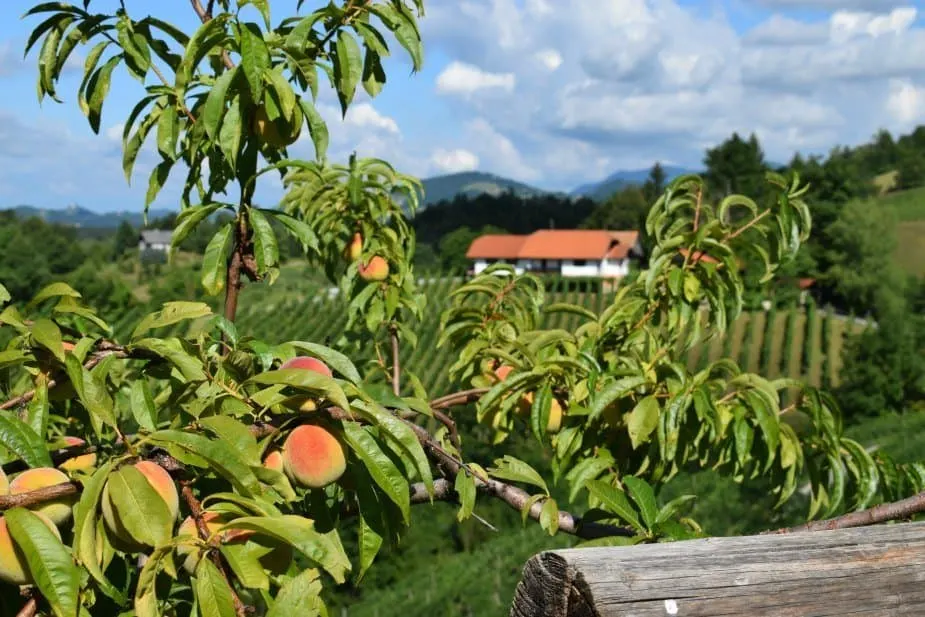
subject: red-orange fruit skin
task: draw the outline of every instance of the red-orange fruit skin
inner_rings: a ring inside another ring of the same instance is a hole
[[[339,479],[345,471],[346,467],[345,453],[343,447],[334,435],[324,428],[316,425],[301,425],[292,431],[285,441],[282,451],[285,471],[290,478],[299,485],[310,488],[322,488]]]

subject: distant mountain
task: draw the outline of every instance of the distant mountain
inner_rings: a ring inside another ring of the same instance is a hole
[[[597,201],[605,200],[614,193],[631,184],[642,185],[647,179],[651,169],[645,169],[616,171],[602,181],[579,186],[570,193],[574,197],[588,197]],[[698,171],[680,167],[667,165],[663,167],[667,182],[679,176],[690,173],[702,173]]]
[[[19,218],[39,217],[50,223],[54,223],[82,228],[99,229],[115,228],[124,220],[136,227],[141,227],[143,223],[143,214],[141,210],[121,211],[98,213],[79,206],[70,206],[60,209],[44,209],[26,205],[21,205],[11,208],[0,208],[14,211]],[[148,221],[156,219],[171,213],[171,211],[164,209],[151,209],[148,214]]]
[[[530,197],[551,193],[525,184],[492,174],[483,172],[471,171],[438,176],[422,180],[424,188],[424,198],[421,205],[429,205],[446,200],[451,200],[457,196],[475,197],[481,194],[499,195],[509,190],[519,197]]]

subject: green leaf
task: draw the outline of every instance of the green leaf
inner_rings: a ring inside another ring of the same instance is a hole
[[[139,470],[132,466],[125,466],[110,475],[104,493],[104,498],[108,498],[112,503],[122,524],[131,536],[141,543],[153,547],[164,545],[172,538],[173,518],[167,504],[157,491]]]
[[[39,516],[25,508],[15,507],[5,512],[3,517],[14,542],[18,546],[39,591],[57,617],[73,617],[78,614],[80,583],[80,573],[70,553],[61,541],[59,532],[49,528]]]
[[[26,416],[27,422],[30,427],[36,434],[41,436],[46,435],[47,431],[49,411],[48,388],[48,376],[44,373],[40,373],[35,377],[34,384],[34,395],[28,406]]]
[[[90,79],[87,86],[89,112],[88,115],[88,120],[93,131],[97,134],[99,133],[103,103],[109,92],[112,72],[122,59],[122,55],[116,55],[111,58],[101,67],[94,74]]]
[[[217,440],[210,439],[202,435],[175,430],[162,430],[150,435],[149,441],[180,448],[205,460],[213,470],[227,479],[236,489],[241,494],[249,497],[261,494],[261,489],[258,481],[254,473],[231,445]]]
[[[286,543],[302,553],[309,559],[326,570],[338,584],[345,582],[345,575],[351,568],[349,560],[335,535],[320,534],[315,528],[312,520],[296,515],[282,515],[271,517],[243,517],[235,519],[223,526],[221,530],[236,529],[250,529]]]
[[[339,373],[349,381],[355,383],[360,383],[362,379],[353,362],[346,355],[331,348],[315,343],[304,341],[291,341],[288,343],[297,349],[305,350],[310,355],[322,361],[335,371]]]
[[[264,274],[269,268],[276,267],[279,261],[279,251],[275,232],[269,221],[260,209],[252,208],[247,211],[253,232],[255,257],[259,274]]]
[[[378,554],[384,542],[383,536],[371,526],[367,518],[361,511],[359,518],[358,541],[360,567],[356,579],[359,582]]]
[[[344,437],[346,442],[363,462],[375,482],[400,509],[406,524],[410,524],[410,496],[408,482],[392,461],[382,450],[368,431],[358,423],[352,422],[344,422]]]
[[[69,285],[63,282],[56,282],[48,285],[38,292],[29,302],[30,307],[36,306],[43,301],[49,298],[55,297],[66,296],[74,298],[80,298],[81,294],[75,290]]]
[[[339,30],[335,45],[335,62],[334,66],[335,84],[342,111],[344,115],[354,96],[357,85],[361,79],[363,66],[360,48],[354,38],[344,30]]]
[[[295,615],[302,617],[312,617],[327,616],[327,611],[321,598],[322,586],[318,572],[313,569],[308,569],[290,579],[281,587],[271,608],[267,613],[265,617],[291,617]]]
[[[640,400],[626,418],[627,428],[631,441],[632,447],[634,450],[647,441],[652,433],[657,428],[660,408],[658,401],[654,395],[649,395]]]
[[[242,459],[245,463],[260,465],[259,447],[256,438],[245,424],[229,416],[209,416],[211,417],[200,418],[198,422],[235,450],[242,455]]]
[[[32,327],[32,334],[34,339],[37,343],[51,352],[59,361],[64,362],[65,358],[61,331],[57,324],[46,318],[36,319]]]
[[[306,120],[316,153],[316,159],[322,161],[326,158],[326,154],[329,142],[329,133],[326,123],[311,102],[303,98],[300,102]]]
[[[149,431],[155,431],[158,418],[157,410],[147,381],[143,378],[139,377],[132,382],[130,394],[130,405],[133,416],[141,429]]]
[[[501,479],[530,484],[541,489],[548,495],[549,491],[545,482],[540,474],[526,463],[510,455],[504,455],[503,458],[495,460],[494,467],[488,469],[488,473],[492,476]]]
[[[647,380],[644,376],[631,376],[607,382],[600,392],[594,395],[589,416],[590,421],[596,420],[602,414],[605,409],[618,399],[623,397],[641,386],[646,384]]]
[[[233,69],[227,70],[218,77],[208,94],[200,116],[200,120],[208,136],[212,141],[216,141],[219,135],[219,129],[225,114],[228,90],[240,70],[238,66]]]
[[[154,202],[169,177],[170,172],[174,164],[174,160],[165,160],[158,164],[152,171],[149,177],[149,181],[145,199],[145,205],[146,213],[148,207]]]
[[[205,250],[202,265],[202,284],[208,294],[215,295],[224,290],[226,282],[227,262],[228,256],[232,246],[234,235],[234,221],[229,221],[220,228],[211,239]]]
[[[193,354],[184,347],[182,342],[176,338],[146,338],[132,342],[131,348],[147,350],[167,360],[179,370],[187,381],[206,381],[206,376],[201,359]]]
[[[200,559],[195,572],[194,590],[199,617],[235,617],[236,613],[231,589],[222,574],[210,559]]]
[[[688,503],[696,499],[697,495],[682,495],[666,504],[662,507],[657,516],[655,522],[656,525],[660,525],[671,520],[682,507]]]
[[[5,286],[0,282],[0,306],[2,306],[11,300],[11,296],[9,292]]]
[[[547,381],[536,393],[530,411],[530,426],[533,433],[537,440],[542,443],[545,435],[551,413],[551,405],[553,400],[551,386]]]
[[[231,101],[220,128],[219,135],[219,146],[228,163],[232,169],[237,169],[237,161],[243,135],[243,121],[241,111],[241,104],[239,96],[235,96]]]
[[[269,210],[260,210],[265,214],[274,218],[287,229],[294,238],[300,242],[302,248],[306,253],[309,249],[318,250],[318,239],[312,228],[306,223],[298,219],[277,211]]]
[[[89,478],[84,480],[80,498],[76,505],[74,513],[73,542],[72,548],[75,556],[99,586],[103,593],[121,605],[126,601],[126,595],[109,581],[105,576],[97,559],[97,532],[98,508],[105,484],[113,465],[112,461],[107,461],[97,468]]]
[[[381,57],[373,50],[367,47],[363,65],[362,82],[364,89],[371,98],[375,98],[381,92],[386,81],[386,75],[381,63]]]
[[[284,384],[316,394],[322,395],[336,405],[345,410],[350,410],[350,405],[340,385],[332,378],[314,371],[295,368],[291,369],[280,369],[258,374],[248,379],[246,383],[253,383],[269,385],[276,384]]]
[[[269,50],[265,42],[261,31],[258,25],[253,23],[244,23],[240,29],[240,42],[241,64],[253,100],[258,102],[262,100],[263,90],[263,72],[271,67],[271,61]]]
[[[11,414],[0,414],[0,443],[23,460],[30,468],[47,467],[54,467],[43,438],[33,431],[30,426]]]
[[[643,529],[636,512],[631,505],[624,492],[603,481],[597,480],[587,482],[586,486],[590,493],[601,502],[606,510],[613,513],[637,529]]]
[[[154,549],[145,562],[138,577],[134,599],[134,617],[163,617],[158,604],[156,584],[158,574],[174,549],[168,545]]]
[[[629,489],[630,496],[636,504],[641,514],[646,525],[650,530],[655,523],[658,515],[658,509],[654,491],[652,487],[645,481],[634,476],[624,476],[622,479]]]
[[[558,518],[559,512],[557,504],[555,500],[551,498],[547,498],[544,502],[541,510],[539,520],[541,528],[547,531],[551,536],[555,535],[558,530]]]
[[[212,19],[208,20],[199,27],[187,43],[182,62],[176,72],[176,82],[175,87],[178,97],[182,98],[195,69],[206,55],[215,47],[223,43],[226,37],[224,29],[230,14],[223,13]]]
[[[185,209],[178,215],[175,228],[172,235],[171,242],[171,247],[174,249],[178,248],[189,235],[204,220],[221,208],[225,207],[225,204],[219,203],[211,203]]]
[[[114,401],[104,386],[96,381],[93,376],[80,362],[74,355],[70,354],[66,358],[65,368],[80,401],[91,415],[91,419],[94,423],[94,428],[99,432],[100,428],[98,423],[101,421],[114,428],[118,428],[114,412]]]
[[[356,401],[351,410],[359,412],[365,416],[382,431],[385,436],[392,441],[401,452],[414,463],[415,468],[424,484],[429,495],[433,495],[433,479],[429,461],[423,449],[411,424],[398,418],[375,403],[369,404],[363,401]]]
[[[179,301],[165,302],[161,309],[144,317],[138,324],[132,334],[132,340],[153,329],[172,325],[187,320],[200,318],[212,315],[211,307],[203,302]]]
[[[270,584],[269,578],[260,560],[262,552],[254,543],[236,543],[230,544],[224,543],[219,546],[220,552],[227,561],[234,575],[240,584],[249,589],[269,590]]]
[[[476,498],[476,487],[474,479],[469,473],[464,470],[460,470],[455,479],[454,488],[458,496],[460,504],[460,508],[457,514],[457,520],[461,522],[469,518],[473,512]]]

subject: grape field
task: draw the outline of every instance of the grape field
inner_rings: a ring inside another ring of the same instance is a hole
[[[694,371],[721,357],[731,357],[744,368],[773,378],[781,376],[803,379],[818,387],[826,383],[837,385],[843,336],[862,329],[850,319],[825,310],[794,307],[744,313],[733,323],[725,336],[696,346],[685,355],[688,366]],[[336,340],[346,324],[346,304],[333,288],[317,281],[297,280],[285,276],[274,286],[253,285],[242,292],[236,325],[239,333],[253,336],[272,344],[289,340],[301,340],[331,344]],[[450,301],[451,292],[462,283],[462,278],[437,275],[420,280],[421,288],[428,299],[423,320],[412,325],[419,341],[415,349],[404,345],[401,351],[402,363],[419,377],[428,392],[439,393],[449,389],[447,371],[453,355],[450,349],[437,347],[440,314]],[[576,290],[547,292],[547,303],[566,302],[583,306],[597,312],[614,299],[614,292]],[[540,323],[543,328],[575,329],[582,321],[582,317],[569,313],[556,312],[544,315]],[[118,333],[121,325],[133,323],[144,311],[139,310],[125,316],[116,327]],[[554,290],[563,288],[554,279],[549,287]]]

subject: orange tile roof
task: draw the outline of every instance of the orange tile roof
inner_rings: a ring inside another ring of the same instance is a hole
[[[516,259],[522,246],[527,238],[525,235],[514,235],[488,234],[476,238],[470,246],[465,257],[472,259],[485,258],[498,259]]]
[[[526,236],[506,235],[490,235],[482,236],[474,240],[467,253],[467,258],[520,259],[572,259],[599,260],[605,258],[621,259],[626,257],[631,249],[637,244],[638,231],[582,230],[540,230]]]

